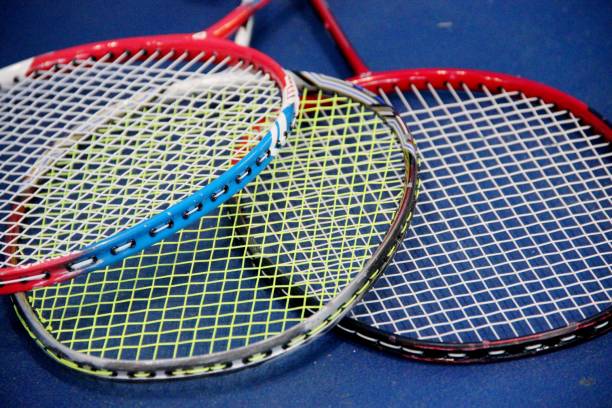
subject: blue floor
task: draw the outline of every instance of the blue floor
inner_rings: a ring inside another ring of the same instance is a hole
[[[37,349],[24,332],[5,299],[0,299],[0,406],[24,407],[97,406],[163,406],[170,407],[209,406],[429,406],[441,407],[490,406],[604,407],[612,405],[612,334],[564,351],[537,357],[491,365],[445,366],[406,361],[371,349],[331,333],[290,356],[239,373],[173,382],[142,384],[115,383],[89,378],[60,367]],[[366,62],[374,69],[421,67],[458,67],[496,70],[544,82],[583,100],[606,117],[612,118],[612,3],[608,1],[477,1],[401,0],[367,1],[327,0]],[[222,16],[238,0],[154,0],[106,1],[30,0],[21,5],[0,2],[0,67],[46,51],[95,40],[147,34],[196,31]],[[253,45],[274,57],[286,68],[312,70],[343,77],[351,74],[305,1],[273,0],[273,4],[258,15]]]

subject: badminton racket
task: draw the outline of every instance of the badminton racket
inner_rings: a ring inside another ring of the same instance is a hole
[[[302,100],[290,143],[279,149],[279,157],[242,191],[212,213],[201,218],[198,223],[122,261],[119,265],[85,274],[66,282],[13,296],[15,309],[26,329],[47,354],[65,366],[92,375],[113,379],[152,380],[227,372],[266,361],[298,348],[333,326],[364,293],[389,260],[406,231],[416,196],[416,162],[413,143],[402,121],[374,95],[343,81],[315,74],[296,73],[296,81]],[[269,262],[253,263],[253,257],[244,250],[247,246]]]
[[[245,2],[207,31],[198,33],[130,38],[83,45],[42,55],[0,69],[0,295],[59,282],[114,263],[170,236],[220,205],[254,178],[272,159],[294,117],[298,99],[293,82],[272,59],[261,53],[218,38],[228,36],[268,0]]]
[[[379,347],[416,359],[458,363],[491,361],[534,354],[568,346],[607,332],[610,328],[612,297],[612,227],[611,126],[581,101],[548,86],[512,76],[485,71],[458,69],[413,69],[372,73],[358,56],[323,0],[310,0],[356,75],[351,81],[377,93],[398,110],[417,141],[423,162],[420,176],[424,187],[410,232],[380,280],[339,326],[348,333]]]

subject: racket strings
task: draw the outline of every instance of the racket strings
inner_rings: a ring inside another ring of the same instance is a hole
[[[254,192],[253,208],[257,210],[257,217],[250,217],[250,224],[260,226],[262,233],[255,236],[250,246],[274,266],[275,271],[289,266],[301,272],[292,275],[292,280],[287,286],[323,302],[337,292],[338,276],[344,276],[346,281],[350,279],[352,271],[378,242],[381,232],[388,224],[398,203],[398,190],[402,188],[402,154],[397,141],[392,138],[388,127],[371,113],[361,109],[351,114],[354,123],[342,127],[334,126],[335,112],[311,117],[306,106],[301,117],[303,127],[318,129],[311,133],[312,140],[301,140],[301,145],[295,145],[294,160],[283,160],[274,164],[277,176],[272,186]],[[350,138],[353,133],[360,138]],[[387,217],[382,215],[389,210]],[[282,203],[288,201],[291,206]],[[265,212],[266,218],[260,218]]]
[[[244,156],[261,138],[280,109],[281,95],[275,83],[266,75],[243,63],[231,65],[202,54],[194,57],[154,53],[145,58],[141,52],[131,56],[125,53],[113,60],[108,55],[97,61],[75,61],[26,78],[2,94],[0,143],[2,150],[0,185],[4,205],[0,209],[0,221],[5,232],[12,227],[15,218],[20,219],[18,236],[3,239],[9,243],[2,251],[2,267],[15,262],[17,253],[20,264],[70,251],[111,234],[123,225],[137,222],[160,211],[171,202],[179,200],[198,186],[206,185],[215,175],[234,164],[235,158]],[[26,218],[15,217],[15,206],[25,210]]]
[[[118,105],[119,105],[119,104],[118,103]]]
[[[388,221],[398,209],[407,174],[395,169],[407,166],[398,137],[382,119],[363,105],[338,94],[304,91],[300,112],[290,143],[279,151],[280,157],[234,200],[226,203],[214,214],[205,216],[195,225],[124,261],[120,266],[92,272],[65,283],[29,292],[28,300],[36,316],[52,336],[73,350],[108,359],[143,360],[167,358],[174,359],[226,351],[253,344],[285,332],[305,319],[348,285],[370,257],[389,227]],[[255,248],[278,264],[273,268],[253,261],[253,257],[245,251]]]
[[[609,145],[570,113],[555,110],[553,106],[515,92],[472,91],[467,86],[439,91],[430,86],[422,92],[413,86],[410,91],[381,96],[388,101],[405,106],[403,118],[417,141],[424,162],[421,173],[423,188],[411,230],[391,265],[374,287],[352,311],[351,317],[384,330],[410,338],[443,342],[477,342],[524,336],[570,325],[603,311],[612,305],[612,276],[609,271],[612,255],[611,155]]]
[[[35,292],[31,301],[41,319],[48,322],[48,329],[64,344],[78,351],[106,358],[131,360],[184,357],[224,351],[254,342],[278,332],[283,326],[296,324],[300,316],[268,294],[270,288],[256,279],[257,274],[240,254],[241,248],[230,243],[233,226],[226,217],[219,216],[219,222],[208,216],[198,230],[184,230],[173,244],[177,249],[164,245],[138,259],[132,258],[123,267],[97,273],[83,284],[73,286],[68,294]]]

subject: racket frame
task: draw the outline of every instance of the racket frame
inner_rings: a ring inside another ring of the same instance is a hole
[[[59,342],[45,327],[32,307],[27,293],[16,293],[11,298],[17,316],[29,334],[43,350],[58,362],[80,372],[109,379],[137,381],[150,380],[160,380],[220,373],[233,371],[258,364],[302,346],[333,327],[368,290],[390,261],[407,231],[419,190],[418,163],[412,138],[408,132],[404,123],[394,111],[373,94],[358,86],[328,77],[306,73],[298,73],[301,85],[315,87],[344,95],[363,104],[367,104],[397,133],[405,160],[406,177],[403,188],[401,200],[387,231],[371,256],[351,282],[346,285],[337,296],[299,323],[282,333],[249,346],[244,346],[225,352],[218,352],[207,355],[182,358],[139,361],[123,360],[112,360],[89,355],[74,350]]]

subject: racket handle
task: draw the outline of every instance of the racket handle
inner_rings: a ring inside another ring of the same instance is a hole
[[[311,0],[311,4],[316,11],[323,23],[325,28],[331,35],[336,43],[336,44],[354,72],[357,74],[369,73],[370,71],[358,54],[340,27],[337,21],[331,12],[325,0]]]
[[[234,9],[230,13],[220,20],[212,25],[206,30],[196,34],[197,36],[210,35],[215,37],[226,38],[238,30],[255,12],[268,4],[270,0],[252,0],[250,1],[242,2],[242,4]]]

